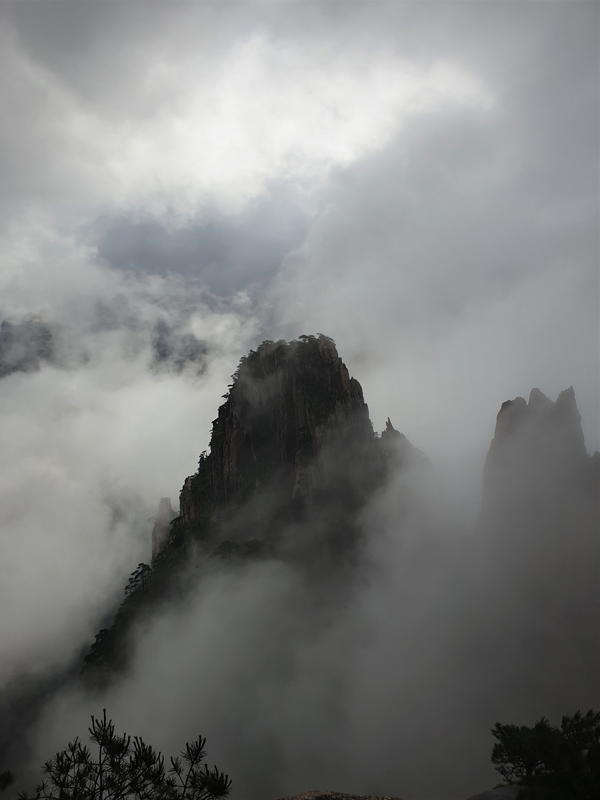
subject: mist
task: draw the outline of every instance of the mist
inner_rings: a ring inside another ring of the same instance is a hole
[[[361,568],[327,588],[297,566],[276,560],[213,569],[182,604],[169,606],[136,632],[135,657],[127,677],[104,694],[89,696],[73,682],[50,699],[23,757],[31,769],[88,727],[89,715],[106,707],[117,726],[172,754],[198,733],[208,737],[209,761],[231,773],[236,798],[279,797],[316,787],[414,797],[462,797],[494,785],[489,730],[496,720],[525,723],[590,706],[598,691],[591,678],[579,687],[533,692],[511,664],[510,647],[522,653],[523,674],[536,674],[545,645],[518,648],[531,629],[519,615],[528,593],[500,608],[494,591],[506,576],[477,539],[502,537],[503,519],[481,518],[483,470],[500,404],[539,387],[551,400],[573,385],[589,454],[600,448],[598,181],[598,9],[596,3],[415,3],[74,4],[52,1],[4,4],[0,10],[0,94],[7,115],[0,138],[3,165],[0,195],[0,316],[20,341],[0,351],[0,604],[0,688],[9,692],[26,675],[42,680],[77,672],[83,654],[119,605],[129,573],[151,557],[151,529],[161,496],[174,501],[209,443],[210,427],[239,359],[259,342],[321,331],[334,338],[351,374],[361,382],[375,430],[383,430],[387,416],[431,462],[430,471],[399,471],[361,513]],[[26,343],[31,324],[47,326],[50,353]],[[558,663],[548,686],[567,686]],[[497,646],[500,631],[513,637],[504,654]],[[551,492],[541,487],[537,501],[551,509]]]
[[[286,796],[318,787],[356,794],[396,792],[415,798],[462,798],[497,782],[489,758],[494,721],[530,722],[544,715],[557,715],[598,702],[597,649],[578,640],[576,616],[565,627],[564,614],[597,596],[597,497],[583,493],[572,504],[571,516],[556,495],[569,484],[550,464],[565,468],[571,442],[555,436],[556,461],[539,460],[549,472],[531,477],[532,460],[525,438],[517,458],[524,472],[516,478],[512,458],[508,468],[487,466],[486,514],[475,519],[447,488],[447,477],[426,458],[398,469],[362,510],[360,557],[356,564],[318,568],[324,553],[300,526],[289,532],[308,547],[309,557],[299,562],[269,558],[257,563],[230,562],[201,567],[191,594],[140,623],[135,630],[135,656],[126,676],[105,691],[88,692],[74,686],[53,699],[37,732],[39,758],[61,744],[69,730],[84,730],[88,716],[100,707],[109,709],[118,727],[135,731],[169,754],[200,733],[209,736],[209,758],[235,777],[234,797]],[[577,541],[567,557],[581,561],[571,570],[557,546],[565,524]],[[255,535],[246,507],[238,511],[240,535]],[[515,482],[534,515],[515,511]],[[317,529],[321,523],[313,515],[308,529]],[[548,520],[558,516],[556,531]]]
[[[115,722],[125,730],[134,730],[166,752],[174,752],[199,732],[209,736],[209,758],[236,777],[236,797],[285,796],[317,785],[355,793],[401,791],[408,796],[433,796],[441,791],[467,791],[494,779],[488,763],[490,746],[476,719],[479,699],[476,686],[461,682],[460,642],[469,638],[469,623],[460,618],[470,566],[462,564],[458,555],[465,536],[444,523],[444,501],[436,497],[438,480],[409,474],[395,479],[364,511],[365,550],[356,573],[315,577],[304,569],[277,560],[216,570],[198,581],[198,588],[184,604],[163,613],[139,629],[134,662],[128,676],[108,692],[90,696],[76,690],[54,702],[37,734],[46,752],[63,740],[68,730],[82,730],[95,707],[112,709]],[[489,678],[482,677],[481,692]]]

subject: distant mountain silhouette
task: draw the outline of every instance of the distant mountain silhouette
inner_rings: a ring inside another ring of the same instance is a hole
[[[538,389],[532,389],[528,402],[520,397],[502,404],[484,471],[482,508],[478,526],[478,571],[473,592],[477,600],[479,620],[474,626],[475,647],[487,652],[488,669],[498,671],[499,682],[489,690],[515,704],[514,715],[540,712],[558,715],[585,706],[600,706],[600,454],[587,455],[573,387],[568,388],[553,402]]]

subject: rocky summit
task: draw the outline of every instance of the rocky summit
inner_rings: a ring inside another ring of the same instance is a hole
[[[214,421],[209,455],[201,457],[198,473],[186,480],[181,496],[181,513],[186,521],[192,523],[202,515],[202,504],[207,501],[217,506],[246,499],[254,490],[277,478],[285,495],[291,498],[308,495],[317,482],[317,460],[327,445],[373,441],[373,431],[360,384],[350,376],[331,339],[322,335],[317,338],[307,336],[295,342],[265,342],[241,361],[226,399]]]
[[[383,484],[389,469],[424,458],[389,421],[380,437],[374,433],[360,383],[349,375],[332,339],[321,334],[292,341],[266,341],[242,358],[212,426],[209,450],[201,453],[197,472],[183,481],[178,512],[173,511],[169,497],[161,499],[152,532],[152,562],[134,572],[124,600],[110,626],[99,633],[85,661],[82,676],[92,682],[103,681],[126,665],[130,625],[168,597],[185,594],[192,584],[222,560],[229,562],[274,556],[306,567],[314,574],[352,568],[361,531],[357,516],[374,490]]]
[[[382,484],[391,463],[408,462],[420,455],[402,434],[395,430],[389,420],[382,436],[375,436],[359,382],[350,376],[331,339],[322,334],[291,341],[265,342],[242,359],[212,427],[209,451],[201,454],[197,473],[186,479],[181,492],[179,514],[154,557],[157,563],[168,558],[180,547],[220,545],[222,552],[297,554],[313,554],[316,546],[323,556],[328,549],[348,556],[357,536],[356,513],[374,489]]]
[[[528,596],[528,604],[535,597],[540,606],[555,605],[597,607],[598,567],[600,560],[600,542],[598,537],[600,469],[600,455],[587,453],[574,391],[571,387],[561,392],[554,403],[538,389],[532,389],[528,402],[522,397],[503,403],[497,418],[495,433],[484,468],[483,495],[480,528],[490,562],[490,570],[503,584],[510,578],[515,596],[523,600],[522,594]]]

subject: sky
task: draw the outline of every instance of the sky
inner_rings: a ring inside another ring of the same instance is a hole
[[[473,510],[478,502],[479,476],[501,403],[538,387],[553,399],[568,385],[575,389],[589,453],[600,447],[598,163],[600,136],[598,6],[595,2],[321,2],[217,3],[1,1],[0,22],[0,316],[10,321],[40,318],[55,330],[56,360],[37,371],[0,379],[0,481],[2,532],[0,603],[1,684],[23,671],[60,666],[92,638],[137,562],[148,558],[150,520],[161,496],[174,499],[208,443],[210,424],[240,357],[261,341],[322,332],[334,338],[351,374],[361,382],[376,431],[387,418],[448,474]],[[157,362],[153,343],[162,324],[177,343],[195,342],[203,357],[189,366]]]

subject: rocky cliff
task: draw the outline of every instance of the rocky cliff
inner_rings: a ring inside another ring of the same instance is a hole
[[[478,602],[475,648],[484,641],[492,671],[503,665],[503,686],[494,687],[496,700],[506,691],[507,702],[518,696],[521,714],[529,703],[532,713],[560,714],[583,705],[600,702],[598,677],[600,664],[600,456],[587,454],[573,388],[561,392],[555,403],[537,389],[532,390],[528,402],[520,397],[502,404],[484,471],[482,507],[478,528],[479,561],[478,584],[474,591]],[[482,632],[488,630],[487,643]]]
[[[331,339],[322,335],[301,337],[296,341],[265,342],[241,361],[212,428],[209,453],[201,454],[197,473],[187,478],[180,495],[180,512],[157,560],[183,545],[232,542],[234,548],[275,551],[308,549],[329,544],[338,551],[357,537],[354,515],[369,493],[383,481],[390,456],[399,452],[391,423],[382,439],[375,437],[359,382],[351,378]],[[287,535],[290,524],[294,526],[293,538]]]
[[[371,493],[384,482],[389,469],[419,458],[419,452],[388,422],[382,437],[375,436],[360,384],[350,376],[331,339],[321,334],[292,341],[265,342],[242,359],[212,427],[209,452],[201,454],[197,473],[186,479],[181,492],[179,514],[173,513],[169,498],[161,499],[152,534],[152,563],[141,573],[142,564],[132,576],[125,598],[110,627],[100,632],[87,658],[83,674],[96,680],[125,665],[130,625],[167,597],[184,595],[191,584],[224,559],[228,563],[267,556],[293,561],[314,575],[325,573],[331,578],[342,569],[352,568],[361,534],[358,514]]]
[[[520,485],[529,484],[527,488],[532,489],[531,482],[535,475],[539,476],[540,484],[557,479],[573,480],[585,470],[592,470],[597,457],[588,457],[573,386],[560,393],[555,403],[536,388],[531,390],[528,403],[521,396],[503,403],[497,417],[495,433],[487,458],[484,475],[484,502],[489,502],[496,493],[499,482],[506,493],[513,493]]]
[[[497,418],[495,433],[485,465],[481,522],[495,571],[504,563],[514,573],[516,582],[528,585],[530,593],[535,593],[535,582],[539,584],[540,599],[546,595],[568,598],[569,603],[590,602],[597,588],[600,565],[598,488],[600,484],[600,455],[587,453],[574,391],[570,386],[553,402],[538,389],[532,389],[528,403],[521,397],[503,404]]]
[[[361,510],[392,471],[410,465],[422,466],[428,462],[389,421],[381,436],[374,434],[359,382],[350,377],[332,341],[323,335],[290,342],[266,342],[242,359],[213,424],[209,452],[200,456],[198,471],[184,481],[177,514],[166,497],[161,500],[152,535],[152,565],[140,565],[133,574],[124,599],[111,625],[98,633],[82,674],[97,684],[127,665],[132,626],[166,599],[181,598],[211,571],[241,567],[251,559],[272,558],[295,564],[316,585],[346,584],[361,555]],[[423,551],[428,556],[420,565],[426,580],[429,568],[441,559],[460,577],[465,603],[459,630],[469,617],[469,652],[482,652],[477,668],[488,659],[490,672],[503,654],[498,648],[509,647],[520,656],[508,670],[510,691],[544,668],[551,685],[563,686],[565,669],[573,669],[581,685],[588,685],[598,659],[595,629],[598,618],[599,549],[598,542],[598,456],[587,456],[573,391],[569,389],[554,403],[534,389],[528,403],[521,398],[502,404],[485,468],[483,500],[477,536],[452,543],[435,534]]]
[[[319,458],[326,446],[373,441],[373,431],[360,384],[350,376],[332,340],[321,335],[317,338],[309,336],[294,342],[265,342],[241,361],[225,403],[220,407],[213,426],[209,455],[201,455],[198,473],[186,480],[180,498],[181,514],[185,522],[193,524],[203,514],[203,504],[207,502],[215,506],[243,502],[256,489],[277,479],[286,498],[307,497],[318,481]]]

